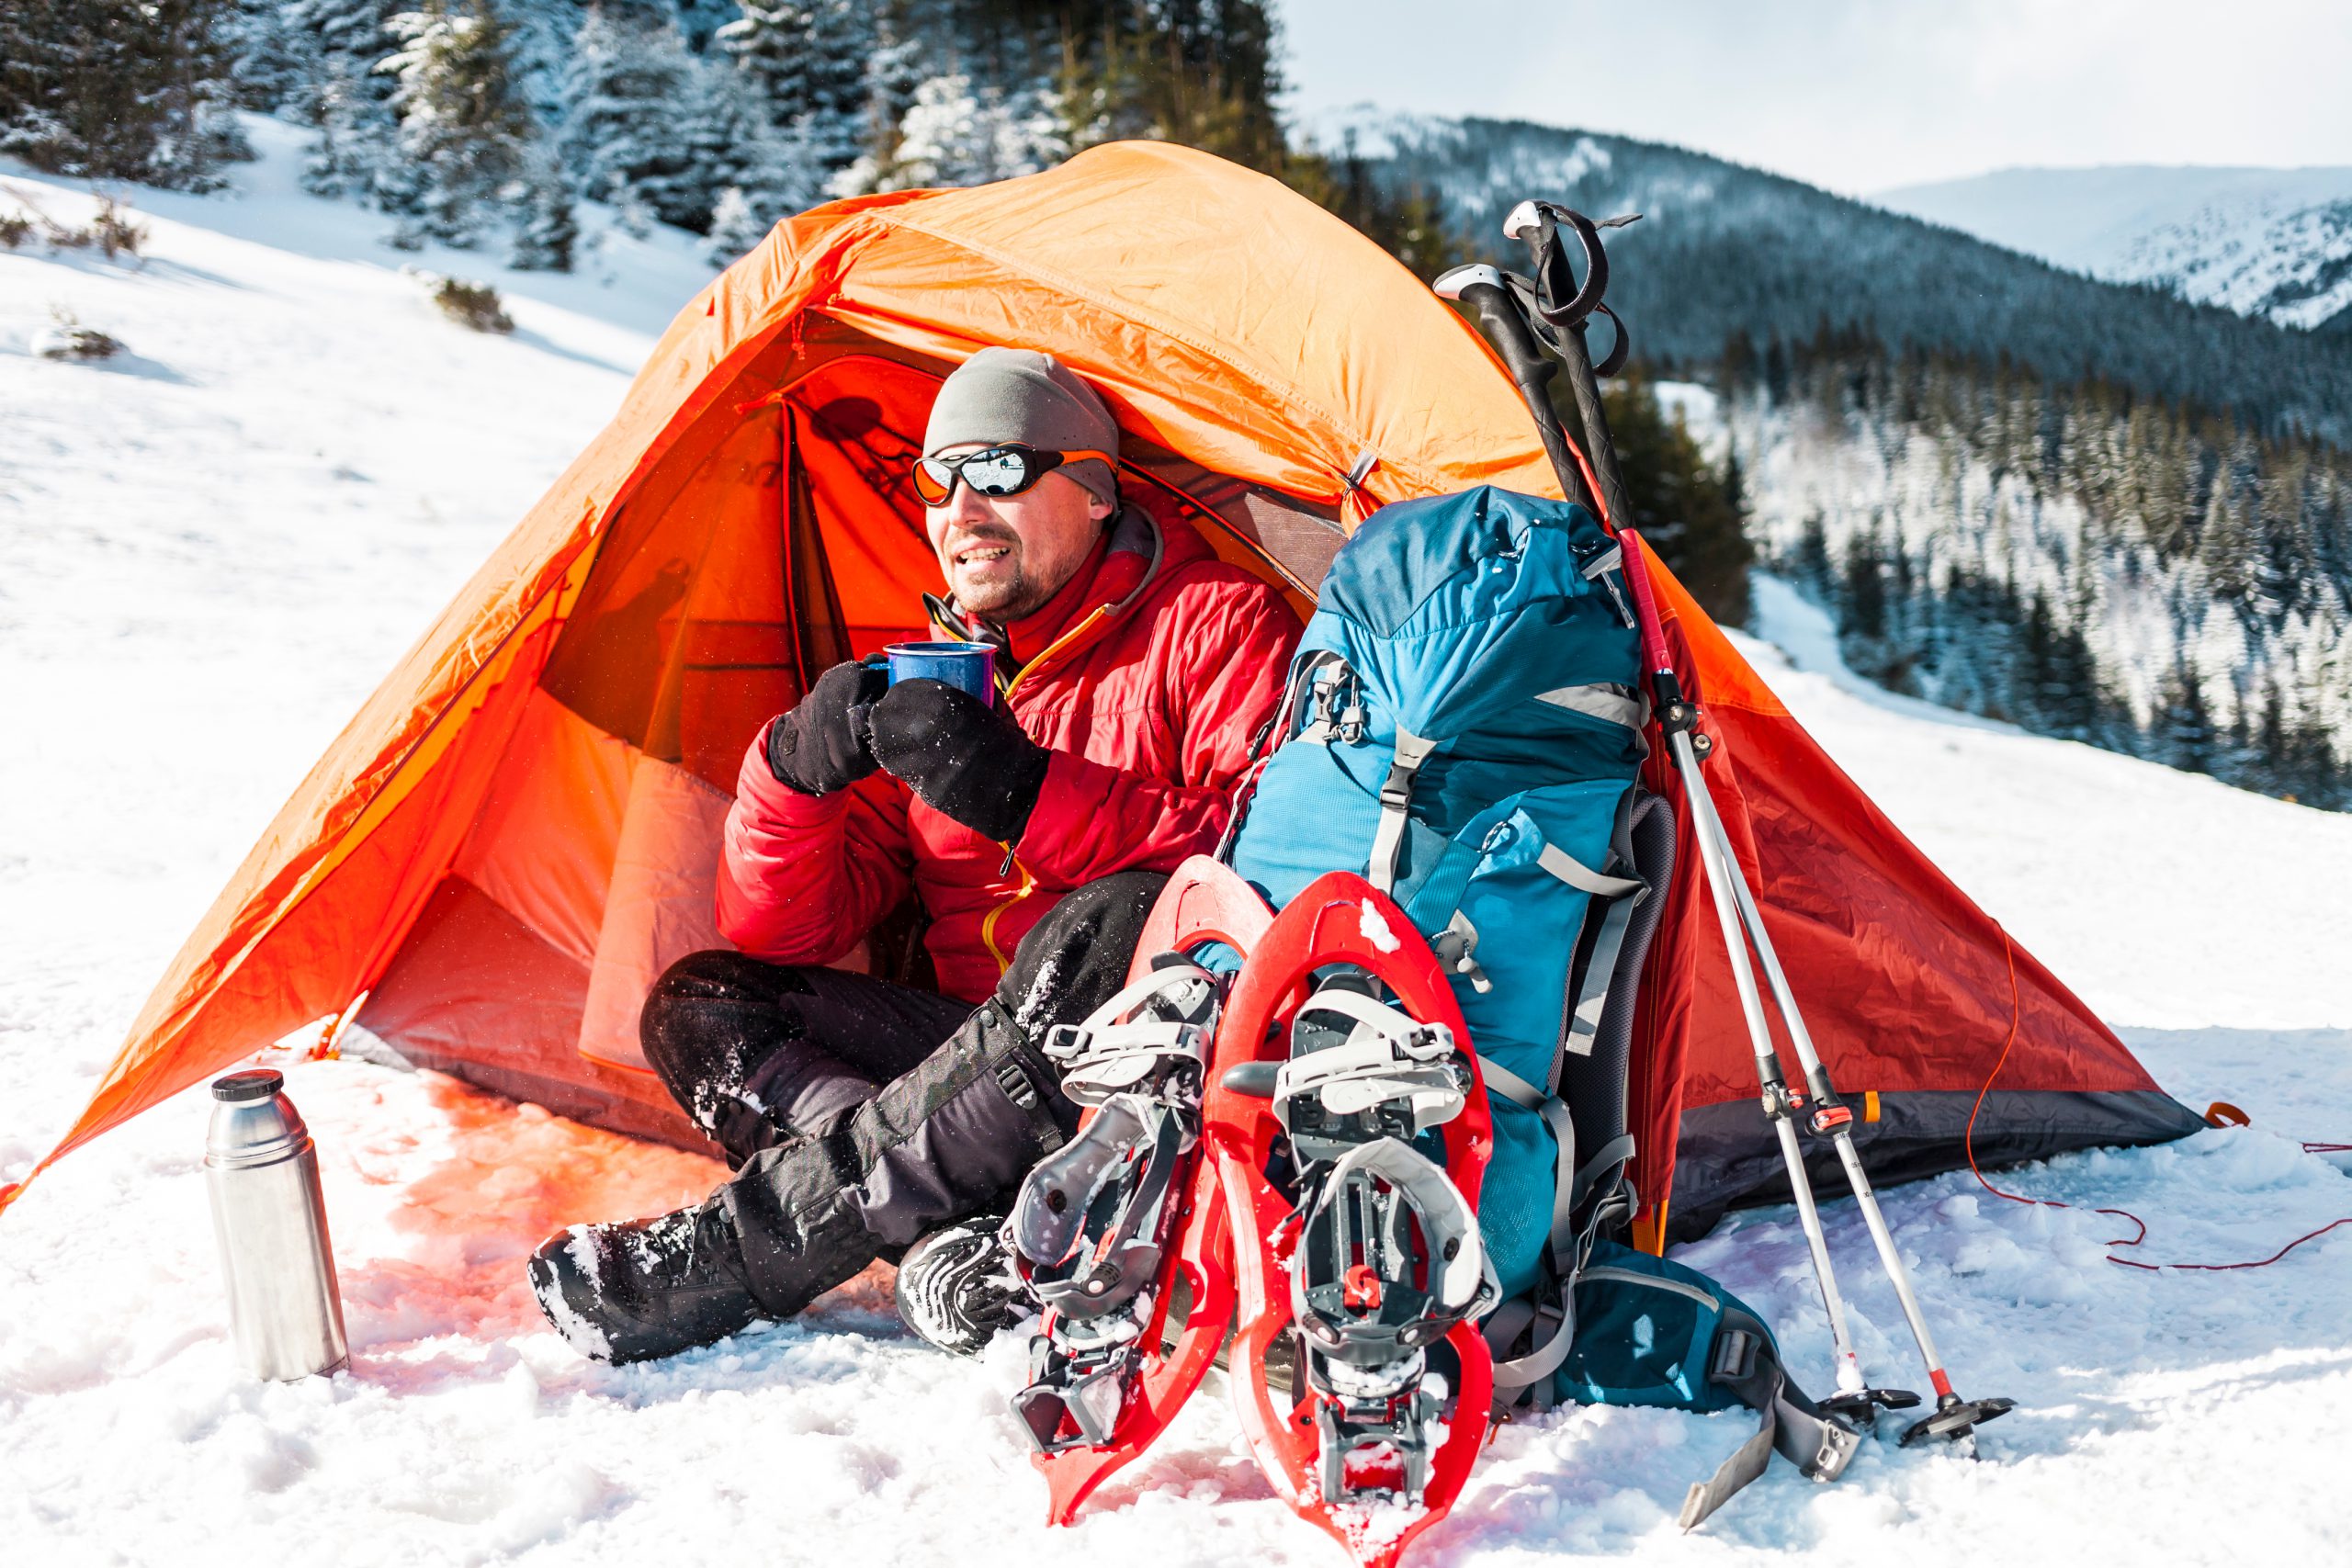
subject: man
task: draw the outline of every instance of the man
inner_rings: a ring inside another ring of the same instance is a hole
[[[1278,592],[1216,558],[1194,531],[1120,500],[1115,423],[1091,387],[1046,354],[990,347],[942,384],[914,479],[950,598],[930,604],[939,634],[996,646],[1001,694],[992,705],[934,680],[898,682],[856,663],[831,668],[750,748],[725,830],[718,924],[738,950],[691,954],[659,979],[640,1016],[644,1052],[679,1102],[722,1147],[737,1173],[701,1205],[651,1220],[572,1228],[544,1244],[528,1267],[534,1291],[557,1330],[584,1353],[621,1362],[668,1355],[796,1312],[880,1256],[900,1259],[900,1310],[927,1339],[975,1350],[1007,1315],[994,1225],[1024,1173],[1073,1133],[1077,1117],[1040,1045],[1051,1025],[1080,1021],[1120,988],[1144,918],[1170,869],[1220,837],[1252,742],[1272,716],[1299,624]],[[910,892],[927,914],[937,994],[832,969]]]

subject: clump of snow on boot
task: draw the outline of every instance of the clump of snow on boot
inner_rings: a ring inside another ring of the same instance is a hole
[[[560,1289],[550,1289],[537,1295],[541,1305],[559,1333],[582,1354],[596,1359],[611,1359],[611,1344],[603,1328],[573,1309]],[[569,1238],[564,1250],[576,1267],[589,1279],[595,1278],[596,1250],[588,1224],[573,1224],[565,1232]]]

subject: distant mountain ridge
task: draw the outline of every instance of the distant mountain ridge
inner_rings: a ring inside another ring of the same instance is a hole
[[[2304,431],[2352,448],[2352,359],[2334,334],[2310,334],[2176,298],[2155,286],[2103,283],[1939,225],[1709,155],[1624,137],[1514,121],[1401,115],[1366,107],[1320,117],[1310,129],[1321,147],[1353,151],[1391,190],[1425,190],[1482,254],[1510,259],[1498,222],[1517,199],[1543,194],[1598,215],[1639,210],[1645,220],[1611,240],[1617,268],[1610,298],[1632,323],[1637,351],[1668,363],[1713,363],[1735,333],[1757,344],[1810,337],[1822,326],[1868,329],[1897,349],[1913,348],[2020,363],[2060,385],[2101,378],[2134,394],[2227,412],[2267,435]]]
[[[2335,808],[2352,809],[2352,355],[2342,322],[2311,333],[2179,299],[2153,286],[2103,283],[1960,232],[1699,153],[1619,137],[1488,119],[1441,120],[1362,112],[1314,129],[1400,191],[1419,187],[1465,235],[1473,254],[1524,265],[1498,224],[1519,198],[1547,195],[1598,216],[1641,211],[1644,221],[1611,234],[1610,300],[1630,321],[1636,362],[1703,378],[1720,397],[1686,388],[1678,401],[1716,451],[1738,456],[1754,543],[1768,560],[1835,613],[1846,661],[1890,688]]]
[[[2352,167],[2286,169],[2123,165],[2091,168],[2010,168],[1966,179],[1899,187],[1876,196],[1878,204],[2108,281],[2152,284],[2187,299],[2219,306],[2289,327],[2352,326]]]

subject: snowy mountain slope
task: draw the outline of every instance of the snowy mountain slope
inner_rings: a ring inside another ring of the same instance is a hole
[[[1020,1373],[1009,1341],[977,1366],[923,1351],[894,1324],[879,1269],[796,1322],[648,1369],[583,1364],[546,1331],[520,1282],[519,1260],[555,1224],[671,1207],[705,1189],[717,1168],[486,1098],[440,1077],[346,1061],[292,1067],[290,1087],[319,1138],[355,1356],[343,1377],[254,1386],[232,1366],[201,1183],[202,1090],[177,1098],[52,1169],[0,1224],[0,1531],[23,1562],[661,1563],[693,1561],[1336,1565],[1337,1551],[1266,1492],[1214,1382],[1158,1453],[1111,1485],[1073,1530],[1043,1529],[1044,1495],[1001,1399]],[[361,243],[328,259],[262,244],[235,202],[191,201],[155,221],[145,267],[0,252],[0,1180],[18,1178],[77,1108],[165,961],[273,807],[401,649],[610,411],[644,339],[549,305],[514,341],[475,338],[436,319]],[[1995,1539],[2073,1564],[2345,1561],[2352,1532],[2337,1458],[2352,1442],[2352,1229],[2256,1274],[2143,1276],[2100,1261],[2108,1219],[1998,1203],[1961,1176],[1896,1191],[1888,1205],[1962,1383],[2025,1404],[1984,1436],[1984,1463],[1872,1442],[1839,1485],[1815,1489],[1781,1466],[1694,1537],[1673,1529],[1683,1489],[1744,1439],[1744,1422],[1632,1410],[1560,1413],[1501,1429],[1456,1514],[1408,1559],[1431,1568],[1600,1552],[1668,1565],[1959,1561]],[[1883,696],[1836,671],[1821,625],[1767,582],[1758,621],[1805,669],[1747,644],[1804,720],[1927,849],[2138,1045],[2161,1080],[2193,1104],[2226,1093],[2256,1124],[2155,1150],[2075,1156],[2004,1177],[2015,1188],[2143,1214],[2153,1258],[2244,1259],[2352,1210],[2352,1182],[2294,1140],[2352,1135],[2352,1001],[2340,982],[2352,822]],[[1792,1366],[1819,1382],[1828,1345],[1790,1213],[1758,1211],[1688,1250],[1781,1325]],[[1914,1381],[1897,1314],[1849,1202],[1826,1209],[1873,1372]],[[22,348],[53,299],[130,342],[127,368],[37,363]],[[313,202],[305,251],[367,220]],[[7,177],[63,217],[83,198],[54,184]]]
[[[2352,168],[2213,168],[2132,165],[2077,169],[2017,168],[1961,180],[1899,187],[1875,196],[1878,204],[2108,281],[2152,284],[2187,299],[2267,318],[2281,325],[2310,328],[2352,310]]]

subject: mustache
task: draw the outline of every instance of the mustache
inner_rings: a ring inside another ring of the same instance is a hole
[[[975,528],[954,535],[945,543],[945,553],[952,556],[974,547],[999,545],[1010,547],[1017,546],[1019,537],[1011,529],[994,528]]]

